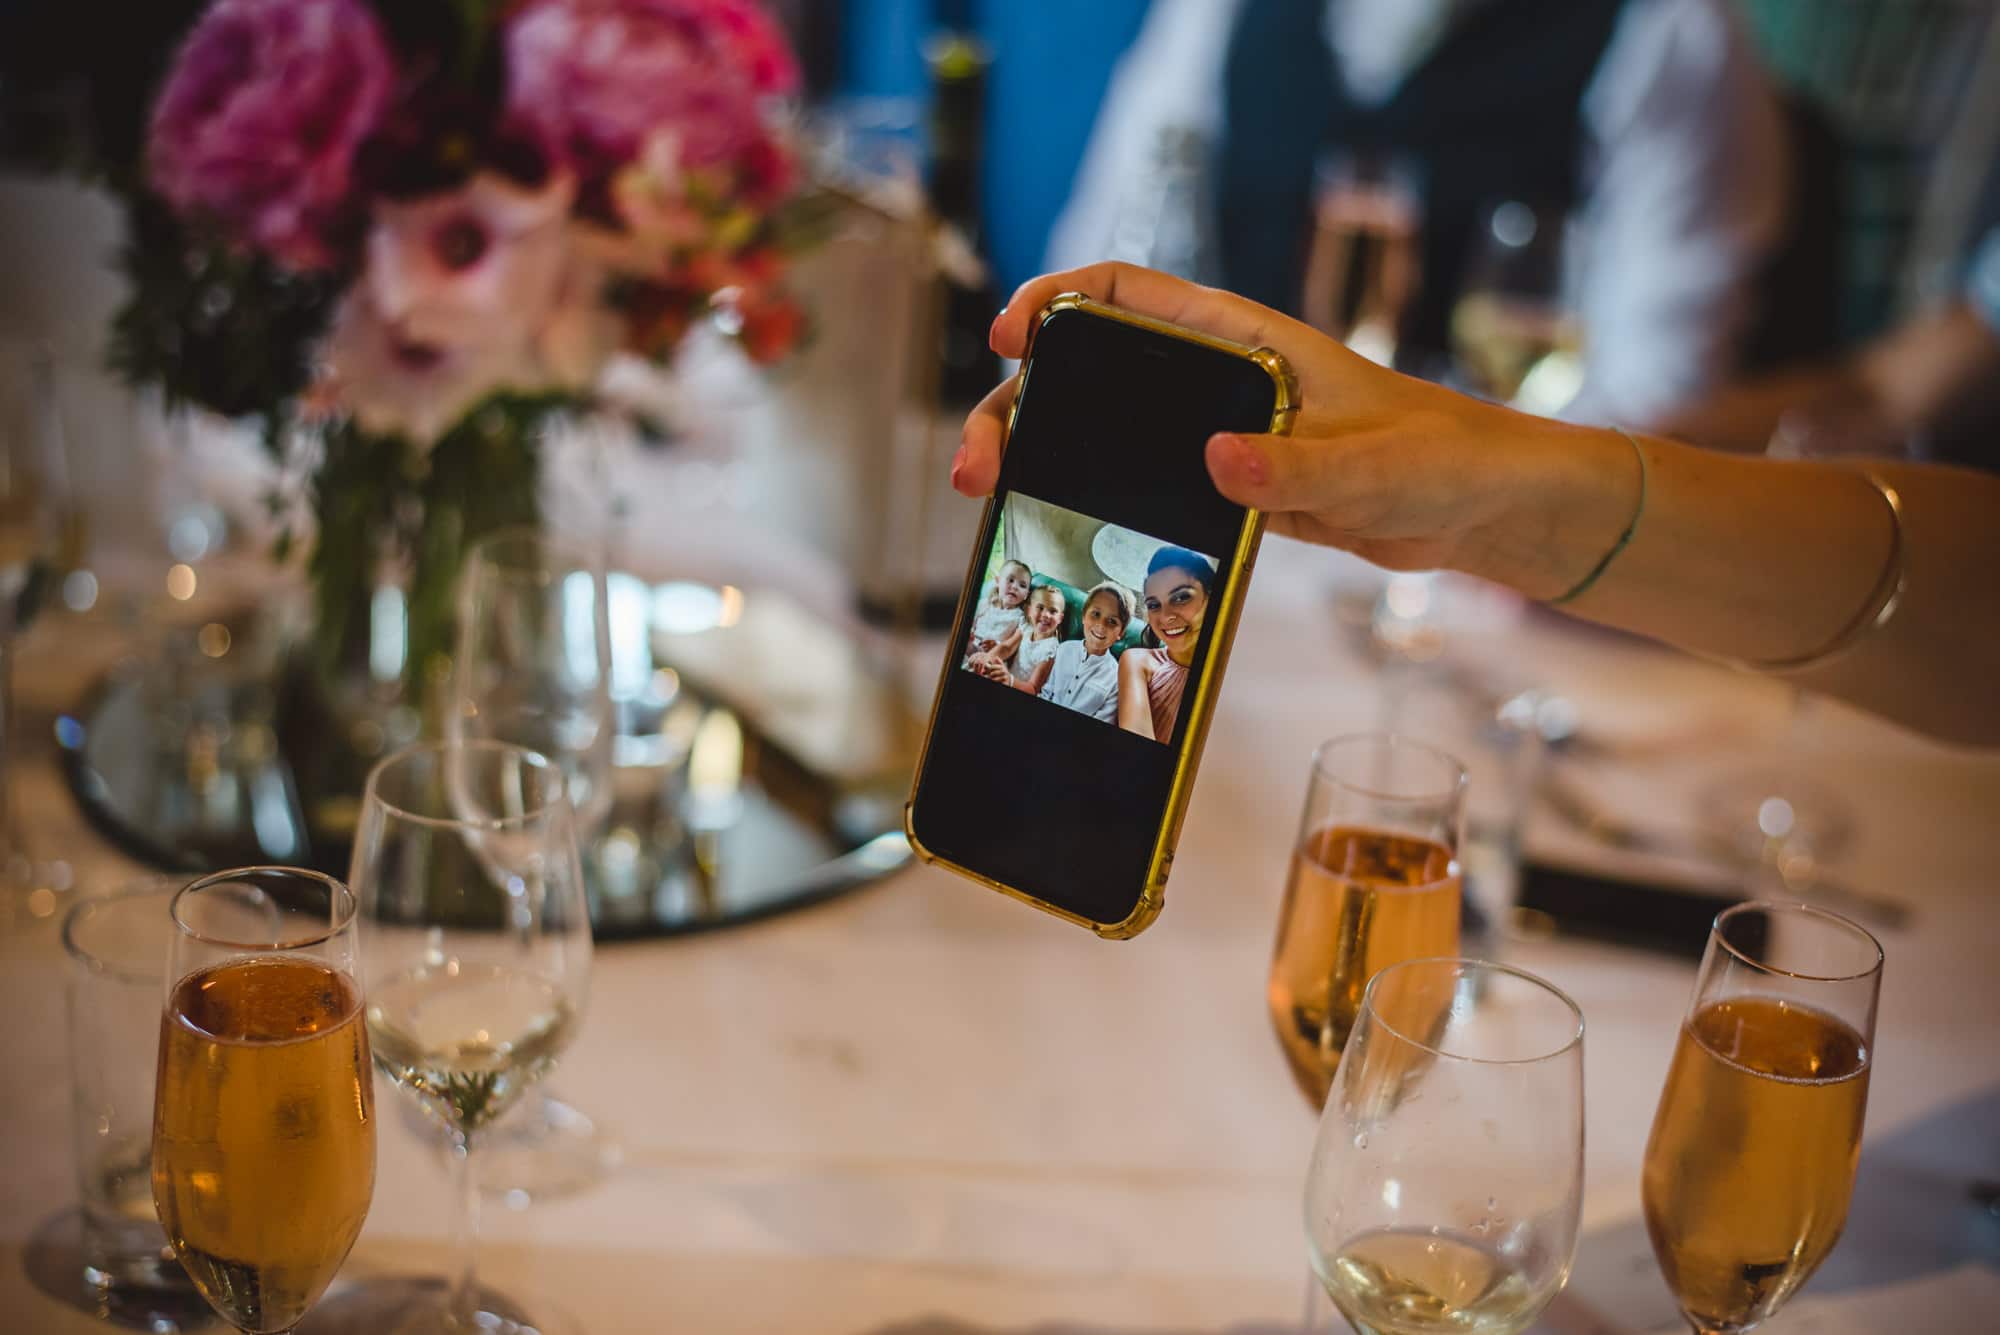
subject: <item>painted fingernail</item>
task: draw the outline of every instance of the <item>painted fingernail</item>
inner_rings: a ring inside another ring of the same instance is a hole
[[[1213,439],[1236,461],[1236,465],[1253,483],[1262,484],[1269,480],[1269,464],[1260,450],[1243,436],[1227,433],[1218,433]]]

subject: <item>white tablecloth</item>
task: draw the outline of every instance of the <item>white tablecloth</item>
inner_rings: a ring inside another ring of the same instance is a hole
[[[1327,594],[1338,560],[1275,540],[1262,559],[1161,922],[1137,941],[1109,944],[941,873],[915,869],[835,903],[738,931],[600,951],[587,1024],[556,1080],[563,1093],[617,1130],[626,1166],[598,1191],[518,1212],[489,1208],[482,1268],[495,1284],[589,1332],[1250,1331],[1295,1319],[1305,1274],[1298,1201],[1313,1121],[1291,1084],[1262,1012],[1264,975],[1307,756],[1314,739],[1372,722],[1375,686],[1336,634]],[[1890,934],[1862,1176],[1846,1240],[1824,1271],[1767,1330],[1784,1332],[1989,1331],[2000,1305],[2000,1225],[1964,1201],[1971,1177],[2000,1178],[2000,884],[2000,761],[1955,752],[1831,706],[1815,715],[1814,773],[1843,790],[1861,819],[1844,877],[1916,906],[1908,929]],[[1576,941],[1510,945],[1510,958],[1567,988],[1587,1013],[1587,1234],[1568,1298],[1547,1320],[1551,1330],[1668,1331],[1675,1321],[1637,1219],[1642,1143],[1694,972],[1687,962]],[[1777,746],[1785,693],[1621,638],[1562,629],[1541,617],[1461,637],[1453,651],[1508,675],[1547,681],[1580,702],[1586,724],[1641,756],[1610,790],[1671,819],[1702,774]],[[0,1331],[90,1331],[93,1323],[28,1283],[23,1248],[73,1203],[59,947],[45,922],[6,939],[0,970]],[[449,1198],[440,1164],[385,1086],[377,1197],[348,1276],[418,1271],[444,1264]],[[22,777],[34,839],[77,860],[86,886],[108,887],[134,870],[87,834],[45,762]],[[102,634],[54,620],[36,628],[24,655],[31,696],[46,705],[72,698]]]

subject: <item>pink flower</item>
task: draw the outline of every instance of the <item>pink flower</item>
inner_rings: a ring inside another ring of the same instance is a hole
[[[604,305],[604,271],[583,245],[580,226],[567,218],[575,187],[568,177],[557,177],[532,190],[485,172],[459,189],[417,200],[380,204],[366,246],[366,268],[343,304],[328,348],[333,397],[367,429],[426,446],[495,392],[587,388],[617,346],[621,323]]]
[[[555,175],[538,187],[525,187],[489,171],[475,176],[462,188],[412,200],[379,202],[366,244],[366,266],[359,280],[376,312],[411,341],[444,347],[517,339],[538,326],[555,302],[568,252],[564,225],[575,196],[574,181]]]
[[[179,212],[211,219],[237,238],[301,269],[330,264],[340,224],[354,215],[350,193],[354,153],[380,121],[395,80],[392,59],[373,13],[359,0],[221,0],[207,11],[182,45],[155,107],[150,130],[149,162],[152,184]]]
[[[753,0],[528,0],[509,22],[507,112],[585,182],[598,182],[639,157],[645,144],[661,131],[674,131],[684,168],[751,167],[769,175],[771,146],[760,103],[766,96],[795,88],[798,71],[781,31]]]

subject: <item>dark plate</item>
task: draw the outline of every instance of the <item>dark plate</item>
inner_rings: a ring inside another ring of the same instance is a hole
[[[902,692],[867,655],[854,648],[840,673],[814,672],[815,689],[802,693],[782,672],[765,679],[732,668],[735,624],[691,632],[652,630],[653,682],[639,698],[622,701],[613,808],[603,833],[584,854],[598,939],[642,938],[714,930],[814,904],[887,875],[911,860],[900,826],[912,742],[920,727]],[[280,672],[278,681],[234,678],[219,666],[184,665],[171,691],[160,689],[161,668],[126,664],[95,685],[79,708],[58,721],[57,733],[68,781],[91,825],[128,855],[163,870],[191,873],[257,863],[304,864],[346,877],[360,783],[370,755],[391,749],[399,729],[414,731],[414,715],[331,709],[301,671]],[[751,598],[742,631],[797,626],[797,606],[768,594]]]

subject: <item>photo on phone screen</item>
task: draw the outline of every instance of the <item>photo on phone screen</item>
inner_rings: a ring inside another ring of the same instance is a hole
[[[1214,592],[1218,562],[1210,555],[1016,492],[1003,502],[959,668],[987,682],[1167,746],[1175,741],[1193,664]]]

